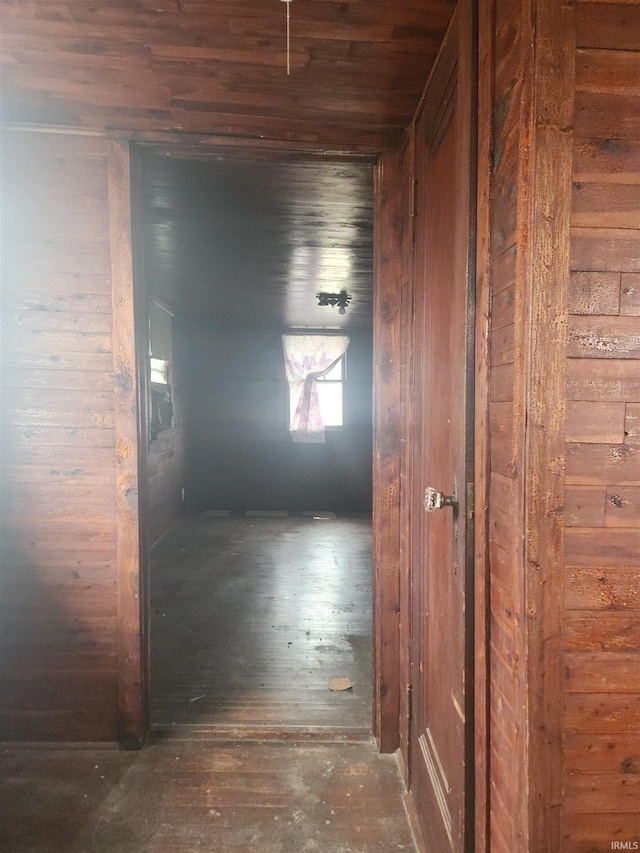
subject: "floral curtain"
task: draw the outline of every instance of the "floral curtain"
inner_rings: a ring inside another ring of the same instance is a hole
[[[290,434],[295,442],[321,443],[325,441],[325,432],[318,399],[316,379],[330,371],[344,354],[348,346],[349,338],[345,336],[333,335],[282,335],[286,374],[290,391]]]

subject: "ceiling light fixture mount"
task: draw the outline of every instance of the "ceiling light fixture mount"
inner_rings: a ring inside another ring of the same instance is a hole
[[[338,293],[327,293],[321,292],[316,294],[319,307],[331,306],[333,307],[338,306],[338,313],[342,315],[346,314],[346,308],[352,298],[352,297],[348,295],[346,290],[342,290]]]
[[[287,75],[290,75],[290,8],[292,0],[280,0],[286,4],[286,71]]]

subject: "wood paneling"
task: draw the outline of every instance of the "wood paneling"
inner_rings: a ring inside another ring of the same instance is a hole
[[[638,69],[640,58],[638,6],[632,3],[577,3],[576,129],[573,163],[571,294],[566,393],[568,404],[565,513],[566,543],[564,646],[566,671],[564,850],[575,853],[637,840],[640,723],[638,713],[640,599],[637,592],[640,545],[640,464],[629,414],[640,400],[640,325],[636,305],[640,210],[638,146],[640,142]]]
[[[526,761],[523,712],[526,682],[518,660],[524,660],[524,636],[521,628],[524,616],[524,583],[521,557],[514,546],[514,536],[522,509],[521,487],[518,482],[521,412],[518,401],[522,372],[522,345],[519,321],[523,300],[521,231],[524,213],[521,188],[526,184],[528,172],[522,144],[523,124],[527,120],[526,105],[530,84],[524,73],[529,60],[526,5],[506,0],[496,0],[480,14],[480,55],[486,54],[488,63],[481,67],[480,140],[492,140],[491,147],[479,161],[479,274],[487,277],[487,332],[489,351],[488,494],[479,493],[477,531],[481,542],[484,528],[478,520],[486,515],[488,542],[486,589],[488,616],[488,681],[486,688],[488,731],[487,802],[481,836],[492,851],[510,851],[526,848],[528,835],[525,787]],[[484,237],[481,223],[488,218]],[[484,163],[494,166],[485,172]],[[478,346],[482,347],[482,326]]]
[[[400,617],[400,718],[399,723],[401,767],[405,783],[409,789],[412,770],[409,749],[409,740],[411,735],[412,695],[412,643],[411,597],[412,592],[411,569],[411,534],[413,521],[412,506],[412,491],[414,479],[414,460],[415,456],[413,372],[416,355],[413,335],[415,303],[414,292],[414,226],[415,202],[414,198],[415,140],[415,125],[411,124],[401,146],[402,170],[402,274],[401,278],[399,346],[400,350],[400,460],[399,485],[400,519],[399,559],[400,585]],[[414,831],[419,832],[419,817],[413,815]],[[412,798],[408,797],[407,802],[411,808]]]
[[[579,763],[574,737],[588,738],[602,754],[601,738],[637,734],[638,555],[640,548],[640,458],[637,453],[637,407],[640,396],[638,301],[639,159],[636,4],[578,2],[576,11],[577,47],[572,38],[573,11],[545,3],[495,2],[495,18],[485,17],[480,40],[493,45],[493,170],[490,176],[491,229],[490,424],[491,487],[489,496],[490,596],[490,849],[593,850],[605,839],[633,840],[630,817],[637,809],[633,748],[625,772],[620,761]],[[543,63],[530,74],[526,45],[546,34],[534,56]],[[526,517],[524,540],[526,570],[514,536]],[[535,10],[536,34],[530,31],[527,10]],[[517,785],[529,772],[532,794]],[[525,612],[529,616],[527,652],[523,647]],[[602,812],[608,837],[592,819]],[[528,749],[520,743],[519,731],[528,727]],[[569,744],[563,771],[561,738]],[[529,705],[523,697],[523,678],[528,679]],[[576,53],[575,88],[569,74]],[[572,101],[575,132],[570,139]],[[559,51],[554,62],[547,51]]]
[[[369,158],[325,160],[259,156],[254,149],[242,159],[191,151],[188,159],[142,152],[140,223],[145,257],[145,274],[150,292],[178,310],[179,317],[211,315],[217,327],[283,329],[295,327],[371,328],[372,302],[373,189],[372,162]],[[345,288],[352,298],[344,316],[334,307],[318,307],[316,292],[335,292]]]
[[[478,71],[477,138],[477,199],[475,339],[475,372],[476,376],[474,416],[475,443],[474,500],[474,683],[474,759],[475,763],[474,818],[474,838],[476,851],[489,850],[491,809],[491,740],[491,703],[488,690],[490,682],[489,662],[491,658],[489,612],[491,604],[489,526],[489,508],[491,499],[490,418],[490,402],[510,401],[513,382],[513,367],[510,363],[492,367],[489,330],[491,311],[491,257],[493,208],[491,204],[492,176],[482,164],[489,163],[492,155],[493,111],[493,74]],[[495,47],[492,31],[492,4],[478,4],[478,69],[493,69]],[[503,217],[502,222],[497,222],[504,244],[510,245],[512,228],[507,217]]]
[[[610,359],[588,359],[570,358],[567,363],[567,395],[569,400],[623,401],[640,399],[640,374],[635,360]]]
[[[628,745],[640,735],[637,669],[640,454],[640,273],[638,199],[640,148],[638,4],[621,2],[554,4],[545,0],[496,0],[484,5],[480,22],[483,152],[480,186],[480,273],[485,275],[491,418],[486,422],[491,467],[477,500],[478,519],[487,511],[489,674],[486,697],[489,733],[487,825],[491,850],[555,849],[579,853],[631,838],[637,823],[637,755]],[[121,271],[131,264],[118,236],[128,230],[123,172],[109,217],[106,143],[96,136],[19,132],[3,146],[3,192],[12,214],[3,218],[4,339],[10,349],[3,365],[3,665],[6,684],[0,714],[8,738],[114,739],[117,731],[119,654],[136,666],[136,612],[124,616],[116,578],[116,436],[124,433],[122,404],[137,405],[126,377],[114,399],[112,366],[123,356],[111,333],[111,222]],[[3,46],[6,113],[9,121],[118,129],[142,137],[152,131],[185,131],[228,140],[251,137],[263,145],[369,153],[394,146],[411,117],[451,10],[450,3],[295,3],[291,78],[283,76],[283,5],[258,0],[242,5],[189,3],[49,5],[34,1],[4,3]],[[376,415],[387,431],[379,437],[378,553],[384,556],[376,582],[385,588],[378,649],[379,734],[384,748],[395,748],[399,707],[397,638],[399,597],[400,378],[403,353],[398,331],[402,308],[401,221],[400,158],[391,153],[384,166],[392,171],[378,211],[389,225],[379,233],[379,272],[391,285],[380,293],[376,356],[381,382]],[[348,215],[361,236],[370,232],[370,211],[357,198]],[[327,204],[346,161],[337,158],[325,183]],[[134,629],[115,655],[119,593],[121,622]],[[168,247],[173,235],[166,219],[155,222],[158,245]],[[306,236],[322,227],[304,198]],[[572,125],[572,184],[567,183],[569,136]],[[572,226],[570,259],[566,254],[569,199]],[[123,472],[134,477],[134,459],[126,457]],[[560,736],[567,746],[563,778]],[[129,558],[136,546],[128,525]],[[574,96],[573,124],[566,111]],[[181,153],[193,153],[193,136]]]
[[[374,335],[374,434],[373,477],[375,485],[373,503],[374,612],[374,677],[375,709],[374,732],[383,751],[394,751],[399,745],[400,684],[399,680],[400,540],[400,459],[401,373],[402,351],[400,338],[402,277],[403,218],[402,158],[399,152],[382,156],[375,172],[376,190],[374,274],[375,278]]]
[[[620,305],[620,275],[616,273],[599,273],[576,271],[570,276],[569,306],[571,313],[576,315],[597,313],[605,315],[618,313]]]
[[[620,314],[636,316],[640,315],[640,274],[626,273],[622,273],[621,278],[620,307]]]
[[[3,739],[52,740],[115,740],[118,701],[116,595],[114,383],[111,350],[110,242],[107,200],[107,144],[100,138],[8,132],[3,140],[3,236],[2,509],[2,683],[0,711]]]
[[[117,565],[119,666],[119,716],[118,739],[127,748],[140,748],[146,735],[147,725],[146,644],[146,568],[140,528],[139,495],[140,481],[146,481],[146,454],[146,432],[140,410],[138,366],[141,354],[146,360],[146,342],[137,341],[137,327],[134,314],[134,297],[130,150],[127,142],[111,141],[108,148],[108,199],[109,205],[113,307],[113,350],[115,429]]]
[[[624,443],[625,403],[571,401],[567,408],[567,440],[572,442],[601,443]]]
[[[9,0],[3,4],[3,109],[6,121],[126,130],[166,130],[280,141],[327,149],[379,151],[394,146],[411,119],[452,12],[450,0],[414,0],[410,3],[298,1],[291,9],[291,75],[286,74],[285,7],[270,0],[246,0],[242,3],[139,2],[132,5],[110,2],[91,5],[73,0],[63,5]]]
[[[633,651],[637,649],[640,638],[640,615],[633,613],[616,612],[604,614],[598,611],[576,612],[572,611],[567,614],[565,621],[564,644],[565,648],[570,651],[624,650]]]

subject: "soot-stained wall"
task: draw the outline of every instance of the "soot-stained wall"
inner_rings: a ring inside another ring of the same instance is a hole
[[[185,364],[185,383],[187,418],[187,462],[186,501],[191,510],[224,509],[369,511],[371,507],[372,397],[372,342],[370,332],[351,333],[347,355],[346,428],[326,431],[326,444],[296,444],[289,437],[286,419],[286,385],[280,330],[215,328],[203,322],[194,322],[190,328]]]

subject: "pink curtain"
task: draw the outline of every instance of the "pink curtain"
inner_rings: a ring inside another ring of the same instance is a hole
[[[349,337],[336,335],[282,335],[286,372],[290,393],[290,433],[294,441],[301,442],[321,443],[325,441],[325,432],[318,399],[316,379],[330,371],[346,351],[349,341]]]

